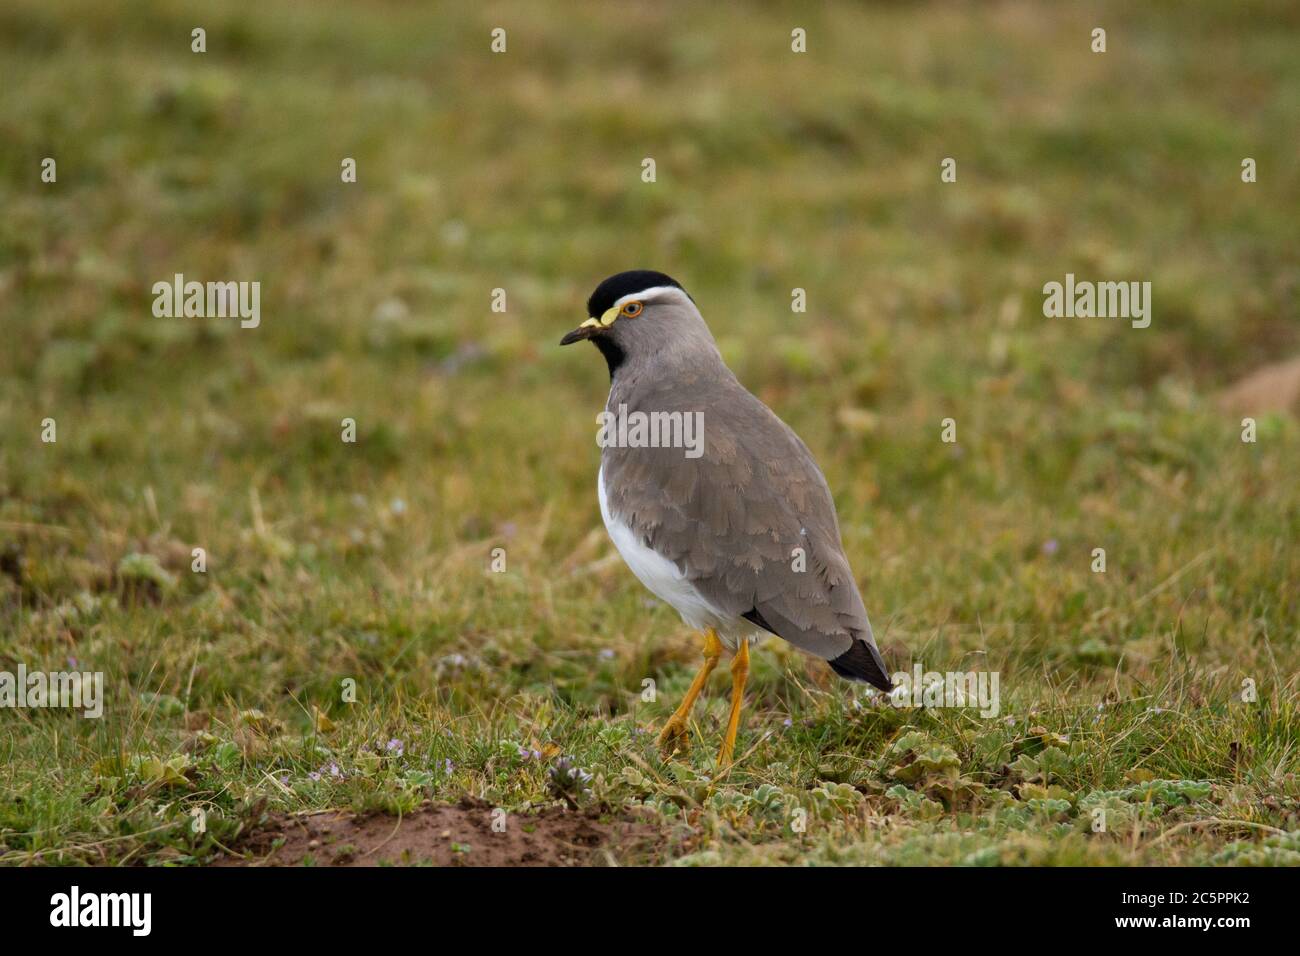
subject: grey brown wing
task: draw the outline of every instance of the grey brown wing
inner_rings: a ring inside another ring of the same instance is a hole
[[[682,407],[670,394],[650,392],[641,407],[703,412],[705,446],[701,458],[687,458],[681,449],[605,449],[603,464],[610,508],[652,548],[673,561],[708,600],[725,613],[746,618],[819,658],[834,660],[852,652],[858,639],[874,646],[868,617],[841,546],[833,501],[824,478],[804,443],[763,404],[737,384],[731,390],[721,386],[706,392],[695,408]]]

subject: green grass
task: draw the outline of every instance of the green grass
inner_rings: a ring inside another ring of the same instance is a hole
[[[0,323],[0,669],[99,670],[108,676],[104,719],[41,710],[0,711],[0,863],[202,862],[267,812],[333,807],[399,810],[469,794],[515,810],[558,798],[547,771],[562,754],[593,775],[575,801],[597,813],[662,821],[661,863],[1300,863],[1299,428],[1291,416],[1260,416],[1257,444],[1212,399],[1217,388],[1300,346],[1297,119],[1300,114],[1300,12],[1279,2],[1072,6],[1027,3],[764,6],[578,4],[562,17],[537,5],[141,3],[129,6],[12,0],[0,12]],[[667,270],[691,289],[735,373],[806,439],[833,487],[848,553],[891,667],[999,672],[1002,714],[890,708],[773,640],[756,650],[736,768],[719,780],[711,769],[726,708],[724,674],[711,685],[688,757],[661,762],[653,736],[692,679],[699,642],[625,570],[599,526],[594,433],[608,382],[593,350],[556,348],[599,278],[634,266]],[[174,275],[262,281],[262,324],[152,317],[151,284]],[[1064,275],[1153,282],[1154,323],[1043,318],[1041,289]],[[508,53],[488,53],[492,27],[508,28]],[[1088,51],[1093,26],[1108,28],[1108,53]],[[789,52],[792,27],[808,29],[809,53]],[[339,182],[342,157],[358,159],[359,183]],[[1240,182],[1242,157],[1258,160],[1259,183]],[[940,184],[939,163],[957,157],[958,182]],[[58,183],[39,182],[44,156],[58,159]],[[807,289],[808,313],[790,313],[791,288]],[[196,25],[208,29],[208,53],[188,51]],[[190,572],[191,548],[207,549],[208,573]],[[957,420],[958,445],[939,441],[943,418]],[[658,182],[640,182],[642,157],[656,157]],[[339,440],[343,417],[359,423],[355,445]],[[57,419],[58,443],[40,442],[45,417]],[[492,549],[505,548],[507,571],[489,572]],[[1089,570],[1094,547],[1106,548],[1107,572]],[[508,312],[489,310],[496,287],[507,289]]]

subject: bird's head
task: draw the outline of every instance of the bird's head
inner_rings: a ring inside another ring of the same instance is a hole
[[[716,355],[716,346],[693,300],[677,281],[662,273],[648,270],[621,272],[602,281],[588,299],[586,320],[562,338],[559,345],[568,345],[584,339],[592,341],[606,358],[612,378],[616,370],[628,362],[642,363],[663,356],[705,347],[705,352]]]

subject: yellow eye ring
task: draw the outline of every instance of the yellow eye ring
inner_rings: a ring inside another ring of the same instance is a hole
[[[622,314],[628,317],[637,317],[643,310],[643,306],[641,302],[632,301],[625,304],[621,309]]]

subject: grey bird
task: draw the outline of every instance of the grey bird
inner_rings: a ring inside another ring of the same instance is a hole
[[[677,281],[662,273],[640,269],[615,275],[601,282],[587,301],[587,319],[561,339],[561,346],[589,339],[607,361],[612,385],[605,412],[598,494],[604,524],[618,551],[642,585],[676,609],[690,627],[704,631],[704,665],[658,738],[666,755],[686,742],[688,715],[725,648],[733,652],[731,711],[718,760],[723,768],[732,762],[749,662],[749,645],[770,633],[825,661],[838,675],[889,691],[892,686],[842,545],[836,511],[826,480],[805,443],[729,371],[694,300]],[[702,442],[689,432],[692,422],[702,423]]]

